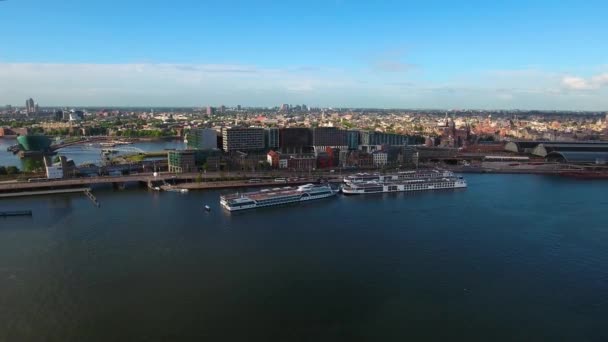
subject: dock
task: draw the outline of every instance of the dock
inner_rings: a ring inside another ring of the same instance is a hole
[[[24,210],[22,211],[12,211],[0,212],[0,217],[6,217],[25,216],[32,216],[32,211],[30,210]]]

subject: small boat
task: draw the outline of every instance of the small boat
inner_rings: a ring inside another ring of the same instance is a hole
[[[205,205],[204,207],[206,211],[210,211],[211,209],[209,205]]]
[[[183,193],[188,193],[189,190],[187,189],[180,189],[180,192]]]

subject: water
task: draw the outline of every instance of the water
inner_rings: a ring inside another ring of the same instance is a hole
[[[32,170],[43,165],[41,159],[37,160],[32,158],[26,158],[21,160],[10,152],[6,151],[8,147],[17,144],[17,140],[12,138],[0,138],[0,166],[16,166],[23,170]],[[89,163],[100,165],[101,161],[101,148],[84,145],[69,146],[58,151],[58,155],[63,155],[72,160],[78,165]],[[161,140],[157,141],[148,141],[136,142],[130,145],[122,145],[113,148],[120,150],[119,154],[137,153],[139,151],[144,151],[148,152],[161,151],[165,149],[185,149],[185,144],[180,140]]]
[[[341,197],[292,206],[228,214],[219,208],[218,197],[221,192],[153,193],[134,188],[123,191],[95,189],[102,208],[96,208],[82,195],[0,200],[0,210],[33,209],[34,217],[0,219],[0,341],[42,340],[55,341],[174,340],[247,341],[403,341],[407,340],[526,341],[553,340],[606,341],[608,331],[608,182],[588,182],[542,176],[512,175],[467,175],[470,188],[462,191]],[[213,208],[209,214],[203,210],[205,203]]]

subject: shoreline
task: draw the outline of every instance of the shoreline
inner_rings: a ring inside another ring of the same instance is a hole
[[[0,198],[16,196],[18,194],[25,196],[29,194],[50,194],[66,192],[74,192],[74,186],[91,186],[107,184],[145,183],[156,181],[163,181],[178,180],[177,184],[170,185],[165,183],[161,188],[165,189],[181,189],[196,190],[242,188],[257,187],[275,187],[294,186],[322,181],[333,183],[341,183],[344,176],[353,173],[346,173],[339,175],[328,173],[318,174],[301,179],[277,182],[273,177],[290,177],[290,174],[272,174],[238,175],[239,179],[235,179],[229,174],[220,178],[216,175],[208,175],[200,181],[194,181],[200,175],[196,173],[186,174],[175,174],[163,173],[157,178],[151,175],[136,175],[115,177],[109,176],[90,178],[71,178],[34,183],[7,179],[0,183]],[[604,177],[592,177],[597,175],[597,171],[584,171],[568,169],[542,170],[523,169],[525,170],[476,168],[467,167],[465,168],[444,168],[457,174],[503,174],[536,175],[558,176],[568,179],[588,180],[592,179],[599,180],[608,180],[608,174]],[[262,178],[259,182],[251,182],[247,179]],[[577,177],[569,175],[574,173]]]

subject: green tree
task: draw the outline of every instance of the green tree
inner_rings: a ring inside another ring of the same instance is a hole
[[[2,166],[0,166],[0,175],[6,175],[7,173],[6,167]]]
[[[20,172],[18,168],[14,166],[9,166],[6,168],[6,172],[8,175],[12,175],[19,174]]]

